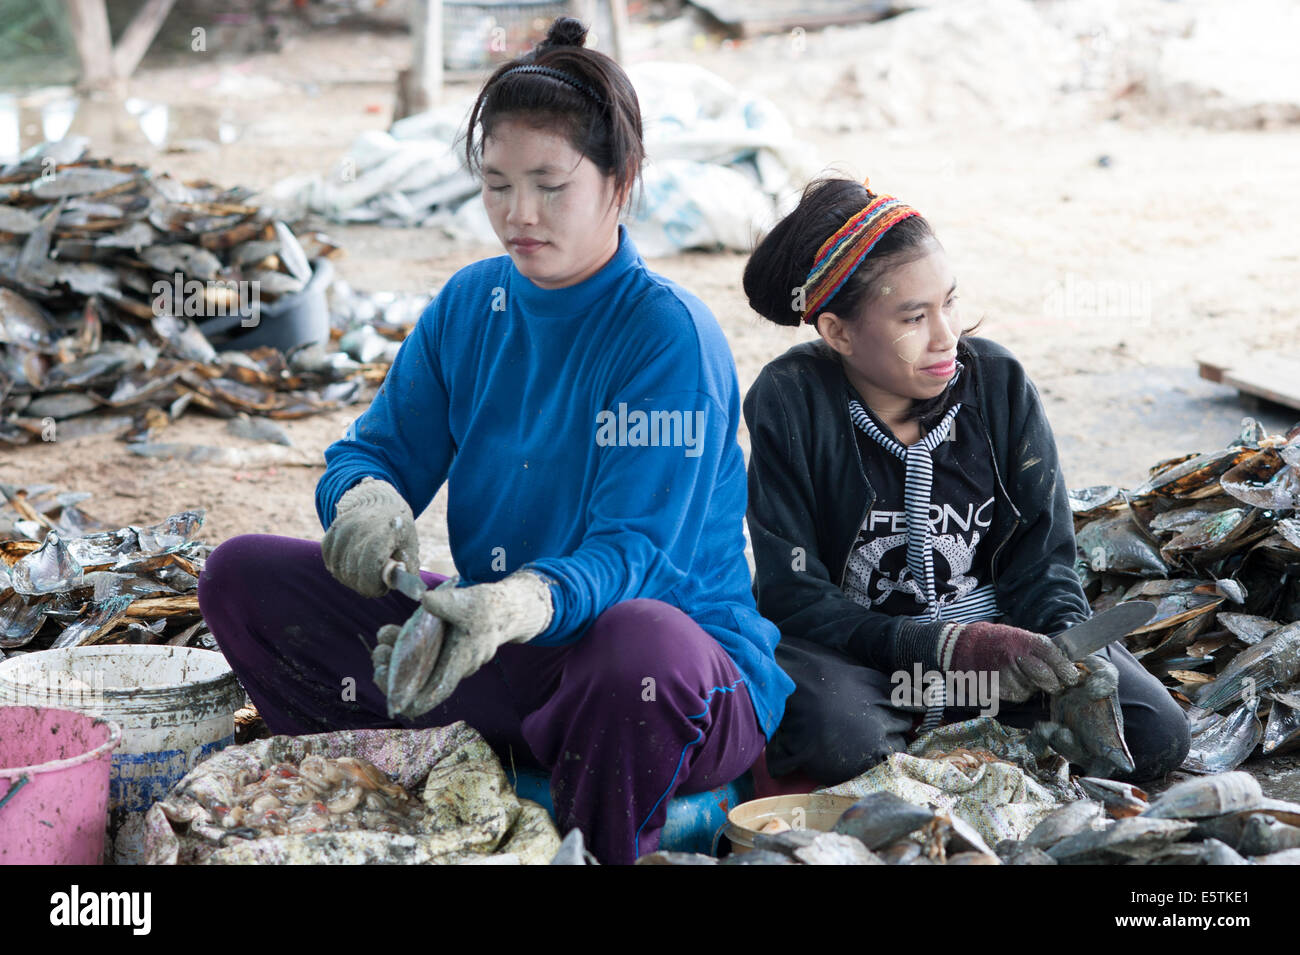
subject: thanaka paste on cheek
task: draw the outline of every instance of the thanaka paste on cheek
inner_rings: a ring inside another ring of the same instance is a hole
[[[926,341],[919,328],[914,328],[895,339],[892,344],[898,357],[904,362],[910,365],[916,363],[922,355],[926,347]]]

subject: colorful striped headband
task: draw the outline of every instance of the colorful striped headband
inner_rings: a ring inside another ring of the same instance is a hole
[[[824,307],[835,295],[887,231],[905,218],[921,215],[918,211],[891,196],[868,193],[871,201],[865,208],[851,218],[820,247],[804,285],[805,308],[801,316],[803,321],[811,324]]]
[[[543,75],[558,80],[567,84],[581,92],[603,107],[605,104],[603,100],[590,86],[568,73],[550,67],[531,65],[524,65],[507,70],[498,80],[513,74],[527,73]]]

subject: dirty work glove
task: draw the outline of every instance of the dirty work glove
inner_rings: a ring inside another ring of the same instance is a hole
[[[326,567],[335,578],[364,597],[375,598],[383,596],[389,589],[382,579],[383,568],[390,558],[402,561],[413,574],[419,565],[419,544],[413,516],[408,504],[391,484],[368,476],[342,495],[336,506],[336,515],[322,541],[322,554]]]
[[[1123,719],[1117,696],[1118,672],[1114,664],[1098,653],[1085,658],[1081,665],[1087,674],[1080,684],[1054,697],[1051,702],[1051,721],[1037,723],[1032,731],[1031,748],[1047,745],[1089,775],[1105,778],[1131,773],[1135,768],[1124,738]]]
[[[407,708],[407,717],[419,716],[440,705],[449,698],[461,681],[479,670],[506,643],[524,643],[541,633],[550,625],[554,612],[549,584],[535,572],[520,570],[497,582],[459,588],[453,579],[426,593],[422,599],[423,609],[443,619],[448,625],[438,660],[413,706]],[[399,628],[389,625],[378,631],[379,644],[371,657],[377,673],[385,672]]]
[[[967,624],[944,624],[938,640],[939,671],[982,671],[998,673],[999,698],[1013,702],[1024,702],[1037,691],[1055,693],[1078,682],[1079,674],[1074,664],[1045,636],[1007,625],[982,621]]]

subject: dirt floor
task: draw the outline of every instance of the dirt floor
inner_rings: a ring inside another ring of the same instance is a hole
[[[1220,446],[1238,432],[1243,414],[1255,414],[1273,431],[1288,427],[1300,412],[1247,407],[1235,393],[1197,378],[1195,357],[1241,351],[1300,350],[1295,303],[1300,286],[1300,191],[1295,190],[1300,127],[1216,131],[1173,119],[1156,123],[1107,106],[1052,114],[1028,127],[993,123],[979,113],[884,126],[851,122],[862,92],[805,80],[803,65],[816,60],[823,79],[854,67],[853,48],[809,34],[807,51],[778,70],[760,44],[691,43],[685,50],[642,48],[636,58],[688,58],[738,83],[752,82],[773,98],[824,161],[905,198],[931,218],[959,276],[964,317],[1018,354],[1043,394],[1071,486],[1139,483],[1149,465],[1163,458]],[[222,57],[219,52],[151,58],[130,82],[130,94],[169,105],[174,140],[206,138],[211,149],[161,152],[128,125],[85,103],[72,130],[92,133],[95,153],[147,163],[156,170],[266,190],[292,173],[325,172],[362,130],[387,128],[393,103],[392,77],[410,55],[405,35],[331,28],[291,38],[281,52]],[[94,491],[86,510],[107,521],[149,522],[186,507],[206,507],[208,542],[256,531],[319,538],[312,494],[321,467],[266,467],[246,471],[141,460],[107,436],[7,448],[0,457],[0,481]],[[330,226],[346,250],[337,270],[357,288],[433,291],[457,268],[500,249],[461,247],[435,231]],[[811,333],[769,326],[749,311],[739,286],[745,255],[692,253],[652,261],[652,267],[700,295],[718,316],[735,354],[742,394],[765,362]],[[365,406],[285,424],[297,446],[322,451]],[[442,494],[420,521],[425,567],[449,572]],[[225,433],[224,422],[191,412],[170,430],[167,440],[210,444],[243,443]],[[235,139],[219,146],[223,123]],[[447,95],[464,96],[473,88],[461,85]]]

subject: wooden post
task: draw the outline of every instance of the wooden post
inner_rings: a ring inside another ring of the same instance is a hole
[[[399,102],[406,100],[401,106],[408,115],[424,111],[440,100],[443,80],[443,60],[442,47],[443,7],[442,0],[413,0],[411,8],[412,62],[405,80],[405,96],[399,95]]]
[[[626,0],[608,0],[612,33],[609,54],[616,62],[623,63],[624,57],[624,42],[628,28],[628,16],[626,4]]]
[[[113,74],[111,37],[106,9],[105,0],[65,0],[69,24],[81,65],[81,73],[79,84],[82,88],[101,88],[112,84]]]
[[[122,34],[112,56],[112,64],[115,75],[122,78],[129,77],[134,71],[158,32],[176,0],[145,0]]]

